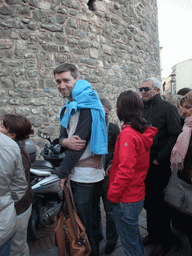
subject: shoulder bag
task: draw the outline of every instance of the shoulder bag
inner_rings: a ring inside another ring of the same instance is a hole
[[[59,256],[87,256],[90,254],[91,250],[89,242],[87,237],[85,228],[78,216],[75,209],[76,209],[73,201],[72,194],[70,190],[66,184],[64,185],[63,202],[61,208],[57,214],[56,215],[54,220],[55,222],[55,228],[56,244],[58,248],[59,254]]]
[[[166,188],[165,189],[165,195],[164,200],[170,205],[175,208],[179,211],[184,213],[188,215],[192,215],[192,185],[187,183],[183,180],[179,178],[177,172],[175,171],[173,171],[170,178],[169,182]]]

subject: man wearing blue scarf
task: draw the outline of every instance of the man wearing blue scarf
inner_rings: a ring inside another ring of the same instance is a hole
[[[102,164],[102,155],[107,153],[107,131],[105,121],[105,112],[96,92],[90,88],[92,87],[87,81],[78,79],[78,71],[75,65],[66,63],[59,66],[54,70],[54,74],[59,92],[67,99],[65,106],[62,109],[60,115],[60,122],[61,126],[60,131],[60,136],[59,140],[61,145],[65,150],[65,156],[60,166],[58,175],[60,179],[60,185],[62,190],[67,177],[69,176],[74,199],[77,208],[77,212],[81,220],[85,226],[91,247],[91,256],[99,256],[99,244],[98,237],[100,224],[100,220],[97,218],[99,210],[99,199],[101,194],[103,181],[105,173]]]

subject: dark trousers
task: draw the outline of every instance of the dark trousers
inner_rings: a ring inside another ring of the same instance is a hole
[[[187,235],[191,248],[192,250],[192,216],[186,214],[178,211],[170,206],[171,212],[172,226],[177,229],[178,229],[183,232],[183,233]]]
[[[150,236],[157,244],[167,245],[167,242],[171,242],[173,235],[170,224],[170,220],[171,214],[169,206],[165,203],[164,198],[164,189],[168,183],[171,172],[169,167],[170,165],[169,161],[163,164],[157,165],[151,164],[145,181],[146,189],[146,194],[144,207],[147,213],[147,229]]]
[[[103,183],[102,198],[106,215],[106,236],[107,242],[111,244],[116,243],[118,239],[118,235],[115,223],[112,212],[113,206],[113,204],[109,201],[107,197],[108,187],[108,183],[109,177],[107,176],[106,175]],[[98,218],[101,219],[101,212],[99,212],[99,214]],[[102,226],[102,223],[101,224]],[[102,231],[102,228],[101,229]]]
[[[86,231],[91,247],[91,252],[90,256],[98,256],[99,254],[99,244],[98,237],[100,229],[100,220],[98,217],[100,198],[102,191],[102,187],[103,181],[98,182],[94,183],[82,183],[71,181],[71,186],[73,194],[74,200],[77,210],[78,215],[84,225],[86,229]]]

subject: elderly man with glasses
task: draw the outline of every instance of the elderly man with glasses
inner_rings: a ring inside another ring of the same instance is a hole
[[[172,232],[170,224],[170,211],[168,206],[164,201],[164,193],[163,191],[167,184],[171,173],[170,166],[170,157],[171,151],[181,131],[181,123],[178,111],[176,107],[170,103],[162,99],[160,94],[161,84],[157,78],[153,77],[146,79],[142,83],[142,87],[138,89],[140,90],[144,105],[143,113],[143,117],[159,130],[159,131],[154,138],[150,158],[150,167],[146,179],[146,188],[145,207],[147,214],[147,225],[148,235],[142,239],[144,245],[151,243],[157,244],[156,245],[149,256],[164,256],[169,250],[172,243],[178,242],[177,238]]]

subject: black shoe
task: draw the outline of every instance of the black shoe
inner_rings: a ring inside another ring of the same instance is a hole
[[[149,245],[150,244],[154,244],[155,242],[152,238],[151,240],[151,236],[148,235],[150,234],[146,235],[146,236],[141,238],[141,240],[143,244],[143,246]]]
[[[171,247],[172,246],[164,246],[159,244],[155,246],[151,252],[149,256],[164,256],[170,251]]]
[[[107,244],[104,251],[105,254],[111,254],[115,249],[117,242],[113,243],[107,243]]]
[[[170,240],[171,244],[173,244],[177,246],[177,247],[181,247],[181,239],[174,234],[173,234]]]
[[[97,239],[100,243],[103,239],[103,236],[104,235],[100,234],[97,236]]]

